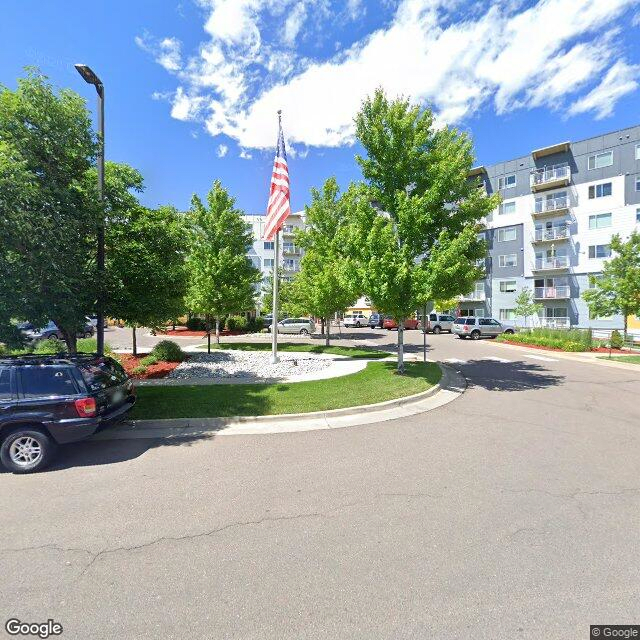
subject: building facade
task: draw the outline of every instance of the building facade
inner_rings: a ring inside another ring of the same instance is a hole
[[[522,323],[524,319],[515,316],[515,299],[524,287],[529,288],[543,309],[529,324],[554,327],[621,328],[623,321],[621,317],[592,318],[581,295],[590,286],[589,277],[601,274],[604,261],[611,256],[610,242],[612,235],[619,234],[625,240],[634,229],[640,229],[640,125],[577,142],[564,142],[532,151],[530,155],[489,166],[472,169],[471,177],[480,180],[488,193],[500,193],[502,202],[486,221],[485,238],[489,249],[485,263],[486,278],[459,302],[459,314],[491,316],[501,320]]]
[[[302,249],[295,245],[294,236],[295,229],[304,229],[304,211],[291,213],[282,228],[281,235],[279,263],[283,271],[282,279],[289,282],[300,269],[300,261],[303,253]],[[266,219],[266,215],[246,215],[242,218],[250,225],[253,236],[253,242],[252,247],[248,254],[253,263],[262,273],[262,284],[264,285],[272,274],[274,257],[274,242],[262,240]]]

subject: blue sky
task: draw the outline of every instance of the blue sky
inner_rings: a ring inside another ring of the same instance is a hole
[[[72,68],[75,61],[90,64],[106,84],[107,159],[130,163],[143,173],[147,187],[142,201],[151,206],[168,203],[185,209],[193,192],[204,194],[214,179],[219,178],[249,214],[265,211],[277,124],[275,111],[281,107],[288,144],[293,209],[301,208],[309,201],[309,189],[334,174],[342,186],[361,176],[353,157],[358,148],[353,139],[352,119],[363,96],[378,86],[434,107],[440,124],[452,124],[472,133],[479,163],[487,164],[526,154],[534,148],[562,140],[575,140],[640,123],[640,0],[564,0],[477,2],[454,0],[115,0],[76,1],[4,0],[0,25],[0,83],[13,88],[25,65],[37,65],[57,85],[77,89],[94,107],[94,95]]]

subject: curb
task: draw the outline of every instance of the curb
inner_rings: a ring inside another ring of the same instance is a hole
[[[203,438],[224,435],[247,435],[270,434],[341,428],[387,421],[419,414],[435,409],[456,399],[466,390],[467,383],[463,376],[448,366],[438,363],[442,371],[441,381],[423,393],[374,404],[317,412],[263,416],[242,416],[223,418],[191,418],[164,420],[136,420],[108,429],[93,436],[90,440],[143,439],[193,437]]]

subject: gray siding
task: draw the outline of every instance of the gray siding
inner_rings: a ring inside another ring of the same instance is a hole
[[[524,273],[524,231],[522,223],[486,230],[486,239],[488,250],[487,273],[488,277],[501,279],[522,276]],[[498,241],[498,230],[506,228],[516,228],[516,240],[510,241]],[[515,254],[517,258],[517,263],[515,267],[499,267],[499,255]]]

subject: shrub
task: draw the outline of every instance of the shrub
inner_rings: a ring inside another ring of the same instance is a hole
[[[228,331],[234,331],[237,327],[237,317],[233,316],[229,316],[226,320],[224,325],[224,329]]]
[[[532,329],[511,335],[500,336],[498,340],[506,340],[519,343],[558,349],[565,351],[575,352],[590,351],[593,341],[591,331],[579,330],[570,330],[539,328]]]
[[[259,332],[263,330],[264,324],[264,320],[261,316],[256,318],[251,318],[247,323],[247,330],[251,332]]]
[[[11,353],[11,349],[4,344],[0,342],[0,356],[10,355]]]
[[[611,334],[610,342],[611,348],[618,349],[622,348],[624,343],[622,336],[618,330],[614,330]]]
[[[151,354],[148,355],[140,360],[140,364],[145,366],[149,366],[157,364],[159,361],[157,357]]]
[[[177,362],[183,361],[185,356],[179,345],[172,341],[168,340],[163,340],[155,345],[150,355],[154,356],[158,361]]]
[[[48,339],[39,341],[35,344],[33,349],[33,353],[38,354],[53,354],[57,353],[66,352],[66,344],[56,338],[50,338]]]
[[[143,365],[141,365],[134,367],[130,372],[137,375],[145,373],[147,371],[147,367]]]
[[[206,329],[204,321],[200,318],[196,317],[191,317],[187,319],[186,324],[187,329],[193,331],[201,331]]]

